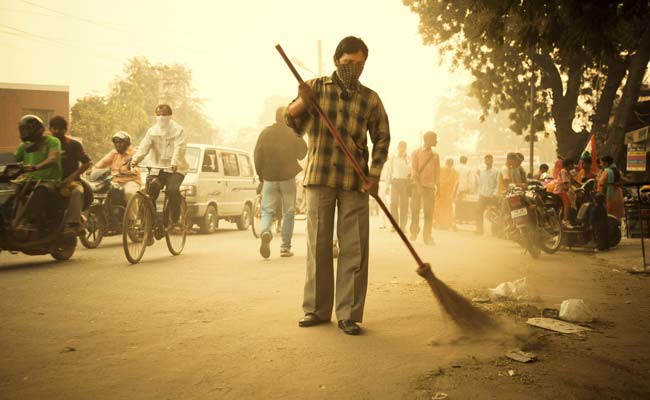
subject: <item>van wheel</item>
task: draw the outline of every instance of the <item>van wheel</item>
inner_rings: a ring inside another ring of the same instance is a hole
[[[216,207],[210,203],[207,208],[203,219],[200,224],[200,232],[204,234],[210,234],[214,232],[218,227],[218,216]]]
[[[250,227],[252,214],[250,205],[246,204],[243,209],[242,214],[238,217],[236,221],[237,227],[240,230],[246,230]]]

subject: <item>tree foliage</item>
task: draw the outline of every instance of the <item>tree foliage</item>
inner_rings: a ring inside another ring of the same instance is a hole
[[[534,111],[533,131],[548,131],[549,125],[555,131],[559,154],[566,156],[573,155],[588,139],[587,131],[593,129],[603,143],[606,139],[609,116],[631,61],[644,42],[645,35],[650,29],[650,7],[647,1],[635,0],[596,1],[548,0],[531,1],[499,0],[403,0],[420,18],[420,30],[425,43],[438,45],[442,55],[451,58],[453,67],[463,66],[476,78],[472,85],[472,93],[480,102],[484,116],[502,110],[511,110],[511,129],[520,134],[530,129],[531,107]],[[530,92],[531,82],[533,86],[532,102]]]
[[[173,118],[183,126],[190,142],[211,143],[219,140],[218,131],[202,111],[202,100],[193,96],[192,79],[191,71],[181,65],[153,65],[145,58],[135,58],[128,61],[124,68],[124,74],[116,78],[106,96],[89,96],[79,99],[71,109],[71,133],[82,139],[87,150],[95,160],[112,148],[111,137],[114,132],[121,130],[128,132],[137,144],[155,120],[154,111],[157,105],[163,103],[170,104],[173,110]]]

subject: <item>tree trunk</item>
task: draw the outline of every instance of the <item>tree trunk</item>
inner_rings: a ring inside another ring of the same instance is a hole
[[[624,161],[625,153],[624,139],[627,126],[631,119],[635,106],[637,102],[642,82],[650,57],[650,28],[642,36],[637,52],[631,58],[628,76],[616,113],[612,131],[608,136],[603,154],[609,153],[613,158],[615,162],[622,166]]]
[[[592,132],[595,136],[597,149],[602,149],[607,138],[607,134],[610,117],[618,89],[627,72],[628,59],[623,60],[616,56],[612,56],[608,61],[607,66],[607,78],[604,86],[599,96],[598,102],[593,120]]]
[[[555,65],[549,55],[533,55],[535,61],[540,68],[543,74],[543,84],[552,90],[552,94],[553,102],[551,110],[556,129],[555,135],[557,142],[557,153],[564,158],[575,158],[579,156],[589,139],[589,135],[584,132],[575,132],[572,126],[575,115],[581,82],[583,67],[582,58],[578,56],[573,60],[569,69],[566,94],[564,90],[561,77],[560,72]]]

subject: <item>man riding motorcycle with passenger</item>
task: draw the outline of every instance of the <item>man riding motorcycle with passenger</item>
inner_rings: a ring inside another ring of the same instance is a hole
[[[30,195],[22,216],[19,220],[15,230],[19,235],[27,237],[30,233],[38,230],[38,222],[47,210],[50,199],[57,194],[58,187],[62,180],[61,143],[56,137],[44,135],[45,126],[42,120],[34,115],[24,115],[19,122],[19,130],[22,143],[18,146],[15,155],[17,161],[24,163],[23,168],[25,172],[22,178],[23,180],[18,191],[24,196]]]
[[[140,172],[138,168],[129,168],[129,162],[136,152],[132,144],[130,135],[126,132],[122,131],[118,131],[111,137],[115,148],[108,153],[94,165],[94,169],[110,168],[111,174],[114,176],[111,183],[118,187],[123,191],[126,203],[140,190],[141,184]]]

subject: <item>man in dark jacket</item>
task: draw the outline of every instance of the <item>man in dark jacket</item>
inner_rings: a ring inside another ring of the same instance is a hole
[[[296,196],[296,187],[295,176],[302,170],[298,162],[306,156],[307,146],[304,140],[293,132],[284,122],[284,106],[276,109],[276,122],[262,131],[258,138],[254,153],[255,166],[259,177],[263,183],[262,192],[261,242],[260,253],[264,258],[270,257],[270,244],[272,237],[271,229],[274,213],[280,201],[282,205],[283,220],[282,225],[282,241],[280,251],[280,257],[291,257],[293,254],[291,250],[291,241],[293,233]]]

